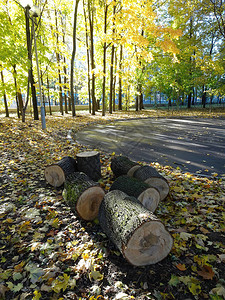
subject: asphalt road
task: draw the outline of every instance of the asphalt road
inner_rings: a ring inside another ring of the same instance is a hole
[[[126,155],[131,159],[138,161],[153,162],[158,162],[163,165],[170,165],[173,167],[180,167],[183,171],[211,176],[212,173],[225,174],[225,119],[221,118],[208,119],[190,118],[170,118],[166,119],[162,118],[156,119],[148,118],[150,119],[144,119],[120,121],[107,125],[96,125],[77,133],[76,137],[76,141],[82,144],[97,148],[103,151]]]

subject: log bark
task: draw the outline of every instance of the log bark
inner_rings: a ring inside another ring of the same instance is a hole
[[[136,198],[141,202],[144,207],[153,212],[154,212],[158,205],[160,200],[160,196],[159,192],[155,187],[151,187],[146,183],[142,181],[135,178],[130,177],[126,175],[124,175],[118,177],[111,186],[110,191],[115,190],[119,190],[125,193],[129,196],[132,196]]]
[[[88,221],[94,220],[98,215],[100,205],[104,197],[105,193],[101,187],[97,183],[92,180],[85,174],[81,172],[76,172],[68,176],[64,184],[63,196],[68,205],[70,206],[73,211],[76,211],[81,218]]]
[[[143,181],[151,186],[156,187],[160,194],[160,200],[164,200],[167,196],[169,192],[169,185],[166,179],[161,175],[160,175],[156,169],[150,166],[142,166],[135,171],[133,175],[136,178]]]
[[[131,161],[128,157],[124,156],[117,156],[113,158],[111,162],[111,169],[115,176],[118,177],[122,175],[134,176],[133,175],[133,174],[140,166],[138,163]]]
[[[45,178],[47,182],[51,185],[55,187],[58,187],[62,185],[65,181],[67,176],[77,171],[77,164],[75,159],[71,157],[67,156],[68,157],[65,157],[55,164],[50,165],[45,168]]]
[[[112,242],[116,245],[127,261],[136,266],[143,266],[153,264],[159,262],[167,256],[171,250],[173,244],[173,240],[171,236],[157,217],[153,213],[149,211],[136,199],[127,195],[121,191],[115,190],[108,193],[104,198],[100,206],[99,213],[99,221],[102,228]]]
[[[89,176],[92,180],[97,181],[101,178],[101,169],[100,156],[99,152],[95,151],[87,151],[85,152],[81,152],[77,154],[77,163],[78,171],[81,172],[82,172]]]

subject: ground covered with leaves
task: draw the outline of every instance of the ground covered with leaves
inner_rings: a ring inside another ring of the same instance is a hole
[[[169,196],[160,204],[155,213],[162,221],[174,239],[174,246],[167,258],[157,264],[144,267],[132,267],[122,256],[102,231],[97,220],[90,222],[83,221],[67,206],[62,197],[62,188],[56,189],[47,184],[44,178],[44,167],[68,155],[75,157],[78,152],[88,149],[72,140],[71,133],[91,124],[108,122],[113,119],[167,116],[165,111],[162,115],[156,111],[141,113],[119,113],[109,117],[91,116],[86,113],[78,113],[78,117],[47,116],[47,129],[42,132],[40,121],[34,121],[28,118],[26,124],[13,118],[0,118],[0,151],[1,155],[0,176],[0,299],[93,299],[141,299],[225,299],[225,177],[204,178],[188,173],[152,162],[145,162],[157,168],[160,173],[167,178],[170,186]],[[110,162],[113,155],[98,149],[101,153],[102,173],[101,185],[107,193],[114,179],[110,167]],[[217,117],[217,113],[209,116]]]

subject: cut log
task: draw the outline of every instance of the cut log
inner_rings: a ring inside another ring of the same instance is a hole
[[[50,165],[45,168],[45,172],[44,173],[46,181],[51,185],[55,187],[60,187],[65,181],[67,176],[77,171],[77,164],[75,159],[71,157],[67,156],[63,158],[60,161],[55,164]]]
[[[130,177],[126,175],[124,175],[118,177],[111,186],[110,191],[115,190],[119,190],[125,193],[130,196],[132,196],[138,199],[143,205],[145,207],[149,210],[153,212],[154,212],[158,205],[160,200],[160,195],[158,190],[154,187],[150,187],[149,184],[145,183],[142,181],[135,178]]]
[[[157,170],[154,168],[150,166],[143,166],[141,167],[135,171],[133,176],[138,179],[143,181],[151,186],[156,187],[160,194],[160,200],[164,200],[167,196],[169,192],[169,185],[166,179],[166,178],[159,174]]]
[[[153,264],[159,262],[167,256],[171,250],[173,244],[173,240],[171,236],[159,219],[148,210],[136,199],[127,195],[121,191],[115,190],[106,194],[100,206],[99,213],[99,221],[103,230],[112,242],[116,245],[127,261],[136,266],[143,266]]]
[[[101,169],[100,156],[99,152],[95,151],[84,151],[86,152],[81,152],[77,154],[77,163],[78,171],[81,172],[82,172],[89,176],[92,180],[97,181],[101,178]]]
[[[88,221],[94,220],[98,215],[99,207],[103,198],[104,198],[105,193],[99,184],[90,179],[87,175],[81,172],[76,172],[68,176],[64,184],[63,196],[68,205],[70,206],[73,211],[76,211],[81,218]]]
[[[128,157],[124,156],[117,156],[113,158],[111,162],[111,169],[115,176],[118,177],[122,175],[126,175],[133,176],[133,174],[140,166],[138,163],[131,161]]]

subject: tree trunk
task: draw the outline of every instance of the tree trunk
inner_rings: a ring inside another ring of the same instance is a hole
[[[20,117],[20,111],[19,102],[18,95],[17,86],[16,71],[16,66],[15,64],[11,67],[13,67],[13,75],[15,88],[16,94],[16,109],[18,120]],[[28,82],[28,88],[29,86],[29,77],[28,79],[27,84]],[[29,76],[29,72],[28,75]]]
[[[1,79],[4,90],[3,93],[4,101],[5,111],[6,117],[9,117],[9,113],[7,101],[5,89],[5,85],[4,80],[3,70],[1,70]]]
[[[30,33],[29,17],[29,13],[30,7],[28,6],[26,6],[25,10],[26,28],[27,47],[28,55],[28,61],[29,71],[28,80],[30,80],[31,91],[32,95],[32,99],[34,116],[34,120],[39,120],[38,110],[36,93],[35,84],[33,73],[32,60],[32,43]]]
[[[102,96],[102,116],[105,116],[105,95],[106,77],[106,52],[107,48],[106,41],[104,41],[103,50],[103,79]],[[109,5],[105,4],[104,9],[104,34],[106,37],[107,29],[107,18],[108,6]]]
[[[193,81],[194,62],[195,59],[193,58],[195,55],[195,51],[194,49],[193,56],[190,56],[190,63],[189,72],[191,84],[192,85],[191,88],[192,91],[189,92],[188,97],[188,109],[192,108],[191,107],[192,99],[192,92],[194,88]],[[189,39],[192,40],[193,36],[193,16],[191,16],[190,19],[190,26]],[[193,96],[194,98],[194,94],[193,92]]]
[[[67,86],[67,74],[66,63],[66,59],[64,56],[64,97],[65,109],[65,113],[68,114],[68,110],[67,99],[67,89],[68,91]]]
[[[138,95],[136,95],[135,100],[135,110],[138,111]]]
[[[48,96],[49,110],[50,115],[52,115],[51,105],[50,96],[50,87],[49,82],[48,71],[47,74],[47,82]],[[47,69],[46,70],[47,72]]]
[[[113,183],[111,186],[110,191],[115,190],[119,190],[125,193],[130,196],[134,197],[140,201],[144,207],[153,212],[154,212],[158,205],[160,200],[160,196],[159,192],[155,187],[151,187],[146,183],[142,181],[132,177],[126,176],[128,175],[122,175],[124,176],[119,176]]]
[[[58,24],[58,20],[57,11],[55,8],[55,16],[56,34],[56,58],[58,66],[58,70],[59,90],[59,95],[60,111],[62,115],[64,114],[63,107],[62,87],[61,73],[61,69],[60,62],[61,59],[59,51],[59,41]]]
[[[114,41],[112,41],[111,55],[110,72],[110,84],[109,101],[109,113],[112,114],[113,108],[113,81],[114,75],[113,77],[114,67],[114,58],[115,48]],[[113,25],[112,34],[112,38],[114,38],[115,32],[115,22],[114,20],[116,12],[116,0],[113,5],[113,22],[112,27]]]
[[[90,54],[92,78],[91,85],[91,89],[92,107],[92,115],[95,115],[96,107],[95,88],[95,69],[94,50],[94,9],[93,5],[91,8],[91,2],[92,1],[88,0],[88,15],[90,31]]]
[[[204,109],[206,106],[206,94],[205,87],[203,84],[202,91],[202,105]]]
[[[136,266],[143,266],[153,264],[159,262],[167,256],[171,250],[173,245],[173,240],[170,234],[166,230],[164,226],[157,217],[153,215],[153,213],[149,211],[137,200],[133,197],[128,196],[120,191],[116,190],[108,193],[104,198],[100,206],[99,213],[99,221],[103,231],[104,231],[112,242],[116,245],[127,261]]]
[[[163,176],[159,174],[157,170],[150,166],[142,166],[135,171],[133,175],[136,178],[143,181],[151,186],[156,187],[160,194],[160,200],[164,200],[167,196],[169,192],[169,185],[167,181]]]
[[[193,95],[191,104],[192,104],[193,107],[195,104],[195,89],[193,86],[192,91]]]
[[[139,93],[140,93],[138,96],[138,110],[142,110],[144,108],[143,103],[143,95],[142,90],[140,85],[139,89]]]
[[[123,51],[123,47],[124,46],[120,45],[120,52],[119,67],[119,85],[118,100],[118,110],[122,110],[122,67]]]
[[[50,165],[45,168],[45,173],[44,173],[46,181],[51,185],[55,187],[60,187],[65,181],[68,175],[69,175],[77,171],[77,164],[75,159],[71,157],[67,156],[60,160],[58,163]]]
[[[63,60],[64,64],[63,68],[64,74],[64,88],[63,86],[64,94],[64,99],[65,109],[65,113],[68,114],[67,97],[67,73],[66,62],[66,58],[64,55]],[[65,27],[63,22],[63,18],[61,15],[61,20],[63,35],[63,43],[66,47],[65,35],[66,29],[66,18],[65,21]]]
[[[115,156],[111,161],[111,169],[115,176],[118,177],[122,175],[127,175],[131,177],[133,176],[133,174],[140,166],[138,163],[131,161],[128,157],[124,156]]]
[[[88,43],[89,38],[87,24],[87,16],[85,6],[84,0],[83,1],[83,8],[85,24],[85,28],[86,44],[87,60],[87,67],[88,75],[87,73],[88,85],[88,99],[89,109],[89,113],[91,113],[91,87],[90,70],[90,56],[89,45],[89,41]]]
[[[188,109],[192,108],[191,107],[191,105],[192,93],[191,91],[188,95]]]
[[[75,5],[74,12],[74,16],[73,33],[73,47],[71,61],[71,66],[70,83],[70,89],[72,112],[72,116],[75,117],[76,115],[75,107],[74,90],[74,65],[76,50],[76,38],[77,20],[78,8],[79,0],[76,0]]]
[[[98,181],[101,177],[101,169],[100,156],[99,152],[95,151],[88,151],[84,152],[81,152],[76,155],[78,171],[82,172],[86,174],[93,180]]]
[[[16,100],[17,110],[17,114],[18,118],[20,118],[20,114],[19,103],[18,95],[17,86],[16,69],[16,65],[13,65],[13,72],[14,82],[16,93]],[[29,87],[29,77],[28,79],[28,89]]]
[[[112,89],[113,94],[112,98],[113,104],[113,112],[117,111],[116,110],[116,75],[114,75],[113,82],[113,91]],[[117,59],[116,50],[115,52],[115,69],[117,65]]]
[[[16,65],[13,65],[13,73],[15,86],[16,90],[17,102],[17,113],[19,118],[20,116],[20,112],[22,117],[22,122],[25,122],[25,116],[28,103],[29,99],[29,86],[30,82],[29,75],[30,77],[30,72],[28,72],[27,93],[27,97],[25,105],[24,105],[22,97],[21,89],[20,88],[17,84],[17,78],[16,80],[17,74],[16,69]]]
[[[85,173],[76,172],[68,176],[64,184],[63,196],[66,201],[73,211],[76,211],[81,218],[88,221],[94,220],[98,215],[100,205],[105,194],[102,188],[95,182],[90,179]]]
[[[44,110],[45,115],[46,117],[46,113],[45,100],[45,93],[43,87],[42,90],[42,95]],[[42,88],[43,86],[43,73],[41,69],[41,77],[40,75],[41,83]]]

